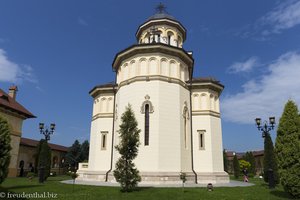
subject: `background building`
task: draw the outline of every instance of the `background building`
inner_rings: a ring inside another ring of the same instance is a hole
[[[255,163],[256,175],[263,173],[263,166],[264,154],[264,150],[259,150],[257,151],[251,151],[255,159]],[[233,174],[233,161],[234,155],[237,155],[238,160],[244,159],[243,158],[243,156],[247,153],[243,152],[238,152],[230,151],[226,150],[226,155],[228,162],[228,167],[227,165],[228,173]]]
[[[31,169],[36,167],[35,158],[36,160],[37,147],[40,141],[27,138],[21,138],[20,143],[18,161],[18,175],[20,175],[21,168],[23,165],[24,174],[25,176],[27,172],[31,171],[33,170]],[[68,151],[69,148],[64,146],[50,143],[48,143],[48,144],[51,149],[51,168],[50,172],[58,174],[62,174],[65,172],[65,168],[63,165],[65,160],[65,156]]]
[[[9,170],[8,177],[14,177],[17,175],[19,147],[22,134],[22,129],[23,121],[29,118],[35,118],[35,116],[29,111],[16,101],[17,92],[18,90],[17,86],[13,86],[9,88],[9,94],[5,93],[1,88],[0,91],[0,115],[5,118],[8,122],[12,131],[11,134],[11,144],[12,150],[10,151],[11,153],[11,158],[9,166]]]

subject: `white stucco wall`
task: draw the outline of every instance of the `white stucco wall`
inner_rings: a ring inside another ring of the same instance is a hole
[[[122,86],[119,90],[116,96],[116,101],[118,109],[118,118],[116,122],[116,131],[120,123],[121,114],[125,111],[125,107],[130,103],[137,119],[139,128],[141,130],[140,139],[141,143],[139,149],[139,154],[135,161],[138,168],[141,172],[179,172],[182,170],[191,170],[190,151],[190,146],[189,144],[186,150],[183,143],[183,119],[182,114],[184,103],[186,100],[189,109],[189,94],[188,90],[177,84],[160,81],[150,81],[146,82],[134,82],[128,85]],[[141,113],[141,107],[147,94],[149,96],[155,111],[150,114],[150,125],[149,146],[144,146],[144,114]],[[115,145],[117,145],[119,141],[118,134],[116,134]],[[116,153],[115,151],[114,162],[115,163],[118,157],[117,151]]]

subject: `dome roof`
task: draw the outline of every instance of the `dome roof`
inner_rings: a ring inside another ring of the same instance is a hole
[[[168,19],[174,20],[178,21],[175,19],[176,18],[166,13],[157,13],[153,15],[147,19],[147,21],[157,19]]]

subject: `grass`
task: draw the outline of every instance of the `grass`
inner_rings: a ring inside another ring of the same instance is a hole
[[[268,187],[261,179],[250,179],[250,182],[255,183],[255,185],[250,187],[218,188],[214,188],[214,191],[209,192],[204,188],[186,188],[184,192],[181,188],[139,188],[139,190],[129,193],[122,193],[118,187],[106,187],[92,186],[76,185],[72,185],[60,183],[61,180],[69,179],[69,177],[63,176],[51,177],[43,184],[39,184],[37,178],[31,181],[26,178],[7,178],[0,187],[0,197],[3,192],[7,195],[7,193],[22,193],[29,194],[36,193],[41,194],[46,192],[57,194],[57,199],[84,200],[91,200],[95,199],[100,200],[149,200],[185,200],[183,199],[191,200],[195,199],[196,200],[236,200],[234,199],[243,200],[275,200],[290,199],[290,196],[284,192],[281,186],[278,186],[272,190],[268,189]],[[31,198],[35,200],[40,198]]]

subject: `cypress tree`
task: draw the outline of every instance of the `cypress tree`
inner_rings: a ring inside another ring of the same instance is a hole
[[[228,161],[225,149],[223,151],[223,157],[224,171],[228,173]]]
[[[40,151],[38,157],[38,167],[44,167],[45,172],[44,175],[44,180],[45,180],[49,177],[50,173],[51,165],[51,148],[49,146],[47,141],[43,139],[41,139],[39,145],[40,146],[39,149]]]
[[[267,182],[268,182],[268,173],[271,168],[273,171],[274,176],[274,180],[276,184],[279,183],[278,171],[276,159],[275,157],[273,143],[270,135],[269,133],[265,135],[264,146],[264,164],[263,168],[264,174],[264,181]]]
[[[250,163],[250,166],[248,170],[249,174],[250,177],[251,175],[251,177],[255,175],[256,173],[256,168],[255,159],[252,152],[250,151],[251,152],[246,152],[246,153],[243,157],[244,160]]]
[[[77,166],[80,161],[81,163],[81,157],[83,156],[81,152],[81,145],[79,141],[77,140],[75,140],[71,147],[69,149],[66,155],[66,164],[67,164],[73,169],[71,170],[77,169],[78,166]]]
[[[239,177],[240,173],[240,169],[239,162],[236,155],[234,155],[233,162],[234,177],[237,178]]]
[[[252,152],[249,152],[249,156],[248,161],[249,162],[251,166],[249,170],[250,174],[254,176],[255,174],[256,176],[256,165],[255,158]]]
[[[81,144],[80,151],[80,155],[81,153],[80,158],[80,162],[87,162],[89,157],[89,142],[90,141],[86,140]]]
[[[10,143],[11,140],[10,135],[10,130],[8,122],[3,118],[0,115],[0,184],[4,181],[8,174],[8,168],[10,161],[10,152],[11,148]]]
[[[281,183],[286,191],[296,198],[300,198],[300,123],[299,112],[297,106],[293,101],[289,100],[286,104],[282,115],[280,119],[277,131],[277,136],[275,146],[276,157],[278,161],[278,165]]]
[[[121,156],[118,160],[116,164],[116,168],[113,172],[116,181],[120,183],[123,192],[128,192],[134,190],[141,179],[139,172],[136,168],[134,162],[133,164],[133,159],[137,157],[138,154],[139,138],[140,129],[138,129],[138,124],[136,120],[133,112],[129,104],[125,111],[122,115],[121,119],[122,123],[121,123],[119,131],[120,137],[120,144],[115,147]]]

